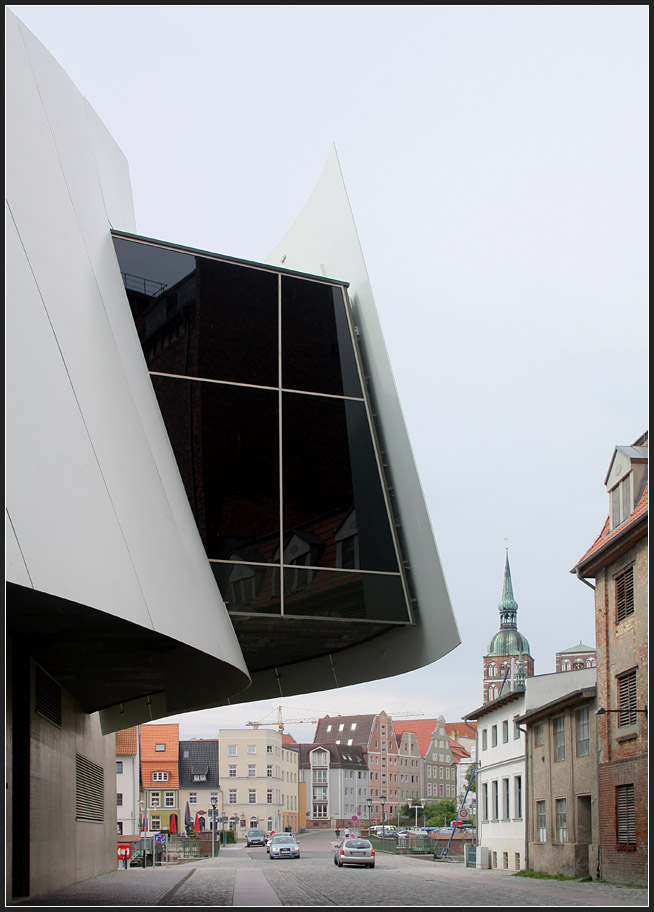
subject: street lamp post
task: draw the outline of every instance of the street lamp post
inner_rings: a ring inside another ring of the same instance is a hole
[[[368,809],[368,828],[369,834],[370,836],[371,822],[371,810],[373,802],[373,801],[372,797],[369,797],[365,800],[367,801]]]
[[[415,825],[416,831],[418,828],[418,809],[424,809],[425,806],[424,803],[412,805],[410,798],[408,806],[409,810],[415,808]],[[424,799],[421,800],[424,802]]]
[[[382,836],[386,835],[385,834],[385,811],[386,795],[382,795],[380,798],[380,802],[382,809]]]
[[[216,815],[217,797],[213,795],[210,800],[211,802],[213,815],[212,828],[212,858],[215,857],[215,842],[216,820]]]

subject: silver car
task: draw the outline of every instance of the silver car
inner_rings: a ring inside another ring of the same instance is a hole
[[[375,852],[371,842],[367,839],[356,837],[341,838],[337,843],[334,856],[334,864],[338,866],[349,865],[355,865],[375,868]]]
[[[270,859],[287,857],[294,858],[300,858],[300,848],[294,836],[290,834],[277,834],[271,837],[268,850]]]

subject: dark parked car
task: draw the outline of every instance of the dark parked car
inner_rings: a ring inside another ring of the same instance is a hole
[[[337,843],[334,856],[334,864],[338,866],[349,865],[356,865],[375,868],[375,852],[370,841],[367,839],[355,837],[341,838]]]
[[[247,833],[246,839],[247,847],[253,846],[255,845],[266,846],[267,836],[264,830],[259,828],[250,828]]]

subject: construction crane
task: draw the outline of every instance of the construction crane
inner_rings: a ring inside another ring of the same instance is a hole
[[[257,729],[261,726],[265,726],[272,725],[277,727],[280,732],[283,732],[286,725],[295,724],[314,723],[318,722],[327,715],[333,718],[337,718],[343,714],[335,713],[325,713],[321,716],[302,718],[288,719],[284,720],[282,711],[283,707],[279,705],[276,712],[276,721],[270,720],[251,721],[244,723],[248,726]],[[401,712],[397,713],[390,713],[388,714],[391,719],[400,717],[411,718],[425,715],[421,712]]]
[[[277,716],[276,721],[268,721],[264,720],[247,722],[246,725],[255,728],[259,728],[260,726],[275,725],[281,733],[282,731],[283,733],[285,725],[293,724],[312,723],[317,723],[321,717],[317,717],[293,719],[288,719],[284,720],[282,713],[283,708],[280,704],[277,708]]]

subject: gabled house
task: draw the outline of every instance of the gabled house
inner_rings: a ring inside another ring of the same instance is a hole
[[[600,876],[606,880],[625,883],[646,884],[648,879],[648,624],[648,435],[647,431],[631,445],[615,447],[604,482],[608,496],[608,514],[600,534],[571,571],[593,590],[596,634],[600,848]]]
[[[360,747],[369,771],[369,796],[372,800],[370,811],[371,820],[379,822],[391,819],[396,813],[399,806],[399,768],[398,747],[393,718],[383,711],[376,715],[327,716],[319,720],[314,737],[314,742],[326,745],[333,744]]]
[[[312,743],[298,745],[299,755],[299,777],[307,796],[306,811],[306,828],[362,826],[367,824],[369,785],[369,773],[362,748],[353,745]],[[360,823],[355,824],[355,817]]]
[[[140,726],[141,782],[143,799],[142,829],[147,832],[155,833],[161,831],[180,832],[179,804],[179,725],[175,723],[150,723]]]
[[[197,815],[200,829],[211,829],[214,821],[214,806],[211,799],[216,800],[215,809],[216,830],[222,830],[221,819],[224,813],[224,797],[220,789],[219,764],[219,739],[193,739],[179,742],[179,804],[181,820],[183,829],[192,829]]]
[[[140,770],[140,755],[138,726],[134,726],[127,729],[116,732],[116,791],[117,835],[137,835],[139,830]]]

